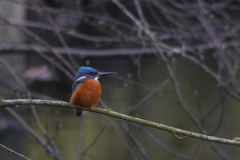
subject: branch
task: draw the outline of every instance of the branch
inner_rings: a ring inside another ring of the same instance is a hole
[[[39,136],[37,134],[21,117],[13,110],[9,108],[5,108],[9,113],[10,114],[23,126],[26,130],[34,139],[37,143],[44,147],[49,156],[52,157],[57,160],[61,160],[61,156],[60,158],[59,155],[57,155],[51,146],[50,146]],[[0,107],[3,107],[1,104]],[[1,102],[4,101],[3,99]]]
[[[227,139],[217,137],[209,136],[192,132],[169,126],[149,121],[138,118],[133,117],[119,113],[115,112],[110,109],[105,109],[95,108],[91,111],[90,107],[85,107],[81,106],[80,109],[87,111],[103,114],[117,118],[140,124],[159,129],[171,132],[175,135],[175,134],[179,134],[194,138],[213,142],[218,143],[240,146],[240,142],[238,141]],[[62,101],[52,101],[48,100],[32,99],[24,99],[10,100],[6,100],[2,99],[0,104],[0,108],[10,107],[16,105],[44,105],[56,107],[62,107],[74,109],[77,109],[78,107],[77,105]]]
[[[118,49],[101,49],[103,50],[90,49],[70,48],[69,46],[68,50],[71,55],[76,55],[84,57],[85,56],[96,56],[103,57],[101,56],[106,56],[129,55],[138,55],[140,51],[146,54],[151,54],[157,50],[153,48],[146,48],[144,49],[139,47],[139,48]],[[22,51],[26,52],[37,51],[47,53],[53,53],[46,47],[41,45],[27,44],[22,44],[20,45],[16,44],[0,43],[0,52],[13,51],[21,52]],[[51,47],[53,52],[60,53],[58,54],[66,55],[68,54],[64,48],[60,47]]]
[[[0,145],[0,146],[9,151],[25,159],[30,160],[32,160],[28,158],[21,154],[20,154],[13,150],[1,144]]]

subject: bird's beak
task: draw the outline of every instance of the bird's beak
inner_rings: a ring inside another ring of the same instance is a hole
[[[116,72],[98,72],[98,76],[101,77],[99,76],[104,76],[116,74]]]

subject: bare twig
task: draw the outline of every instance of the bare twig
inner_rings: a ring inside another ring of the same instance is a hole
[[[9,151],[25,159],[30,160],[32,160],[28,158],[21,154],[20,154],[13,150],[1,144],[0,145],[0,146]]]

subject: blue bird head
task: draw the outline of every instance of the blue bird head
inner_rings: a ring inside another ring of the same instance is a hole
[[[86,67],[82,66],[78,71],[78,72],[75,78],[75,82],[72,87],[72,92],[74,92],[78,85],[82,83],[85,83],[83,82],[87,79],[92,79],[99,80],[97,79],[101,76],[104,76],[109,75],[116,74],[116,72],[99,72],[96,70],[90,67]]]
[[[93,80],[95,77],[94,76],[98,74],[98,71],[90,67],[86,67],[82,66],[83,67],[79,67],[81,68],[79,69],[77,74],[75,78],[75,81],[81,77],[88,75],[90,75],[90,76]]]

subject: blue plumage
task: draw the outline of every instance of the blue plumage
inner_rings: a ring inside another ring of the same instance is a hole
[[[83,67],[79,67],[81,68],[79,69],[77,74],[75,78],[75,81],[79,78],[85,75],[91,75],[91,73],[96,73],[94,74],[98,73],[98,71],[90,67],[86,67],[82,66]]]
[[[74,93],[74,92],[79,84],[82,83],[79,81],[74,83],[72,86],[72,93]],[[83,83],[83,82],[82,82]]]
[[[99,74],[98,73],[98,71],[90,67],[86,67],[82,66],[78,71],[78,72],[75,78],[75,82],[72,87],[72,93],[74,92],[78,85],[82,83],[87,79],[95,79],[95,75]],[[78,81],[76,80],[79,79],[81,77],[85,76],[86,75],[90,75],[89,77],[82,79]]]

